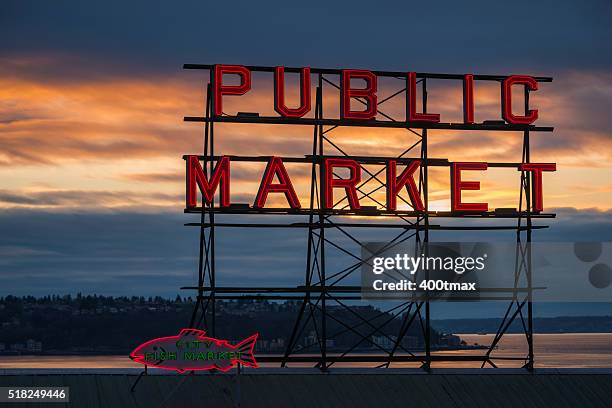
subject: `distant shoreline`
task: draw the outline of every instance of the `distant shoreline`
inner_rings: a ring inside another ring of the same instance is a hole
[[[0,352],[0,356],[23,357],[31,357],[35,356],[50,357],[107,357],[128,356],[130,351],[120,350],[96,351],[82,351],[60,350],[53,350],[48,352],[36,353],[26,353],[16,354],[12,352]],[[459,351],[463,351],[485,349],[489,347],[485,344],[473,345],[474,344],[455,347],[436,347],[432,348],[432,352]],[[612,332],[568,332],[564,333],[534,333],[534,337],[567,335],[570,336],[586,336],[611,335]],[[490,336],[495,334],[495,332],[481,333],[452,333],[458,337],[466,336],[478,338],[480,336]],[[358,350],[357,354],[367,354],[376,353],[376,351],[368,350]],[[524,336],[524,333],[508,333],[504,336]],[[259,352],[260,355],[274,355],[279,353],[273,353]],[[418,348],[411,351],[423,351]]]
[[[533,319],[534,333],[541,334],[575,334],[598,333],[612,333],[612,316],[560,316],[558,317],[541,317]],[[472,333],[476,334],[481,333],[496,333],[499,328],[501,319],[497,318],[479,318],[477,319],[446,319],[432,320],[431,324],[433,328],[444,333]],[[523,328],[519,319],[513,322],[508,328],[506,333],[523,333]]]

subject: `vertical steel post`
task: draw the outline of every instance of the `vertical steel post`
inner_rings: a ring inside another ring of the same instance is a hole
[[[319,235],[320,242],[319,245],[320,265],[321,281],[321,337],[321,351],[322,355],[321,367],[322,371],[327,369],[327,323],[326,300],[327,294],[325,248],[325,221],[324,210],[328,203],[325,202],[325,192],[324,165],[323,160],[324,150],[323,125],[319,123],[318,128],[319,148],[318,157],[320,165],[320,177],[322,188],[320,188]],[[323,118],[323,110],[322,106],[323,102],[322,92],[323,86],[323,74],[319,74],[318,79],[319,95],[320,99],[318,105],[318,117]]]
[[[533,195],[531,189],[531,177],[526,177],[526,208],[527,212],[526,216],[527,228],[527,261],[526,265],[528,292],[528,332],[527,336],[528,344],[528,356],[527,369],[531,371],[534,367],[533,332],[533,310],[532,297],[533,293],[532,282],[532,265],[531,252],[532,230],[532,220],[531,216],[533,205],[532,207]],[[525,158],[526,163],[530,163],[530,135],[527,127],[524,132]],[[524,105],[525,115],[529,110],[529,90],[526,85],[524,88]]]
[[[426,252],[429,239],[429,227],[428,204],[428,150],[427,129],[422,129],[422,149],[424,157],[423,168],[423,195],[425,211],[424,214],[424,237],[423,241]],[[431,337],[430,314],[430,303],[428,294],[425,301],[425,343],[426,361],[424,367],[428,371],[431,367]],[[423,113],[427,113],[427,80],[425,76],[422,80],[422,97]],[[429,271],[426,269],[426,278],[429,279]]]
[[[204,294],[205,260],[208,258],[206,244],[206,226],[205,228],[206,212],[203,202],[200,217],[200,238],[198,265],[198,286],[196,303],[192,315],[190,322],[190,327],[195,327],[197,324],[197,315],[201,307]],[[205,117],[210,118],[211,112],[212,94],[211,83],[209,82],[206,87],[205,108]],[[204,139],[203,154],[205,158],[207,157],[210,123],[206,121],[204,128]],[[204,165],[204,171],[206,166]]]
[[[211,323],[210,332],[213,337],[216,336],[216,292],[215,261],[215,216],[214,212],[215,202],[213,197],[210,204],[209,223],[210,221],[209,248],[209,258],[210,256],[209,270],[211,290],[210,294],[211,318]],[[214,122],[211,122],[210,127],[210,134],[209,139],[210,147],[209,151],[210,155],[210,174],[212,175],[214,171]]]

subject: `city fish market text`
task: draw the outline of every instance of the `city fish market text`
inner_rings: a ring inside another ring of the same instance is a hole
[[[231,345],[227,341],[205,336],[205,332],[197,329],[183,329],[178,335],[153,339],[137,347],[130,355],[131,359],[146,366],[178,371],[182,373],[186,371],[215,369],[225,371],[239,364],[251,367],[258,368],[253,353],[254,347],[258,334],[249,337],[236,345]]]

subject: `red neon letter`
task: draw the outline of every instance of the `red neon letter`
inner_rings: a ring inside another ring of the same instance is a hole
[[[474,106],[473,83],[473,74],[465,74],[463,82],[463,107],[464,123],[469,124],[474,124]]]
[[[367,120],[372,119],[376,116],[377,110],[377,99],[376,95],[377,89],[377,78],[372,72],[363,70],[342,70],[341,80],[340,89],[341,87],[340,113],[341,119],[350,119]],[[350,104],[352,97],[365,99],[367,104],[366,110],[362,111],[351,111]],[[359,78],[365,80],[367,86],[362,89],[351,89],[351,78]]]
[[[396,177],[396,160],[389,160],[387,167],[387,210],[394,211],[397,207],[397,196],[403,187],[406,186],[414,209],[418,211],[422,211],[425,209],[420,197],[417,185],[414,179],[414,174],[420,165],[420,161],[416,160],[412,161],[404,170],[400,176]]]
[[[274,106],[275,111],[284,117],[301,117],[310,111],[311,107],[310,80],[310,68],[307,67],[303,68],[300,74],[300,107],[295,109],[286,107],[285,103],[284,80],[284,67],[278,66],[275,70],[274,85],[275,89]]]
[[[360,209],[356,186],[361,180],[361,167],[355,160],[349,159],[330,159],[324,159],[324,169],[325,175],[324,179],[325,183],[325,200],[324,207],[330,209],[334,207],[333,190],[335,188],[344,188],[346,192],[349,204],[351,209],[356,210]],[[335,167],[345,167],[350,169],[350,177],[347,179],[338,179],[334,178],[333,171]]]
[[[461,190],[480,190],[480,182],[474,181],[461,181],[461,170],[487,170],[488,167],[487,163],[481,162],[454,162],[451,166],[451,208],[453,212],[484,212],[488,210],[488,203],[461,203]]]
[[[511,124],[530,124],[538,119],[538,110],[528,110],[525,116],[515,115],[512,112],[512,85],[517,84],[524,84],[529,90],[533,91],[538,90],[538,85],[536,80],[529,76],[514,75],[508,77],[503,81],[502,88],[502,116],[505,121]]]
[[[519,165],[519,171],[528,171],[532,172],[532,188],[534,211],[543,211],[543,200],[542,177],[542,171],[556,171],[556,163],[524,163]]]
[[[214,194],[220,183],[220,207],[228,207],[230,203],[230,160],[228,156],[223,156],[217,163],[214,169],[210,182],[206,178],[203,169],[197,156],[193,155],[188,155],[186,162],[187,167],[186,188],[186,208],[195,208],[197,205],[197,198],[196,183],[199,188],[203,196],[204,201],[208,203],[212,203],[214,198]]]
[[[418,122],[416,121],[425,122],[432,122],[436,123],[440,121],[440,114],[424,113],[416,113],[416,95],[417,91],[416,86],[416,72],[409,72],[407,79],[407,87],[408,91],[406,95],[407,95],[407,121],[412,122]]]
[[[267,197],[270,192],[283,192],[291,208],[298,209],[301,207],[299,200],[286,170],[280,157],[272,157],[268,163],[254,203],[254,207],[259,208],[264,208]],[[275,174],[278,177],[279,183],[273,183]]]
[[[243,66],[223,65],[215,65],[214,70],[214,81],[213,85],[214,105],[214,115],[222,115],[222,95],[242,95],[251,89],[251,75],[249,70]],[[235,86],[223,85],[223,74],[236,74],[240,76],[241,84]]]

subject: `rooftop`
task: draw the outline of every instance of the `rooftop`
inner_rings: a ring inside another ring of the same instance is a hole
[[[199,373],[195,375],[178,375],[152,370],[148,376],[144,376],[133,393],[129,390],[137,378],[139,370],[93,370],[76,369],[72,370],[0,370],[0,386],[69,386],[71,406],[102,407],[161,407],[185,407],[198,406],[233,407],[239,399],[241,407],[265,407],[280,406],[303,407],[364,407],[377,406],[392,407],[407,406],[434,407],[576,407],[580,406],[609,407],[612,400],[612,369],[539,369],[532,373],[517,369],[437,369],[428,374],[418,370],[394,369],[373,370],[361,369],[335,369],[326,374],[310,369],[266,369],[245,371],[240,375]]]

